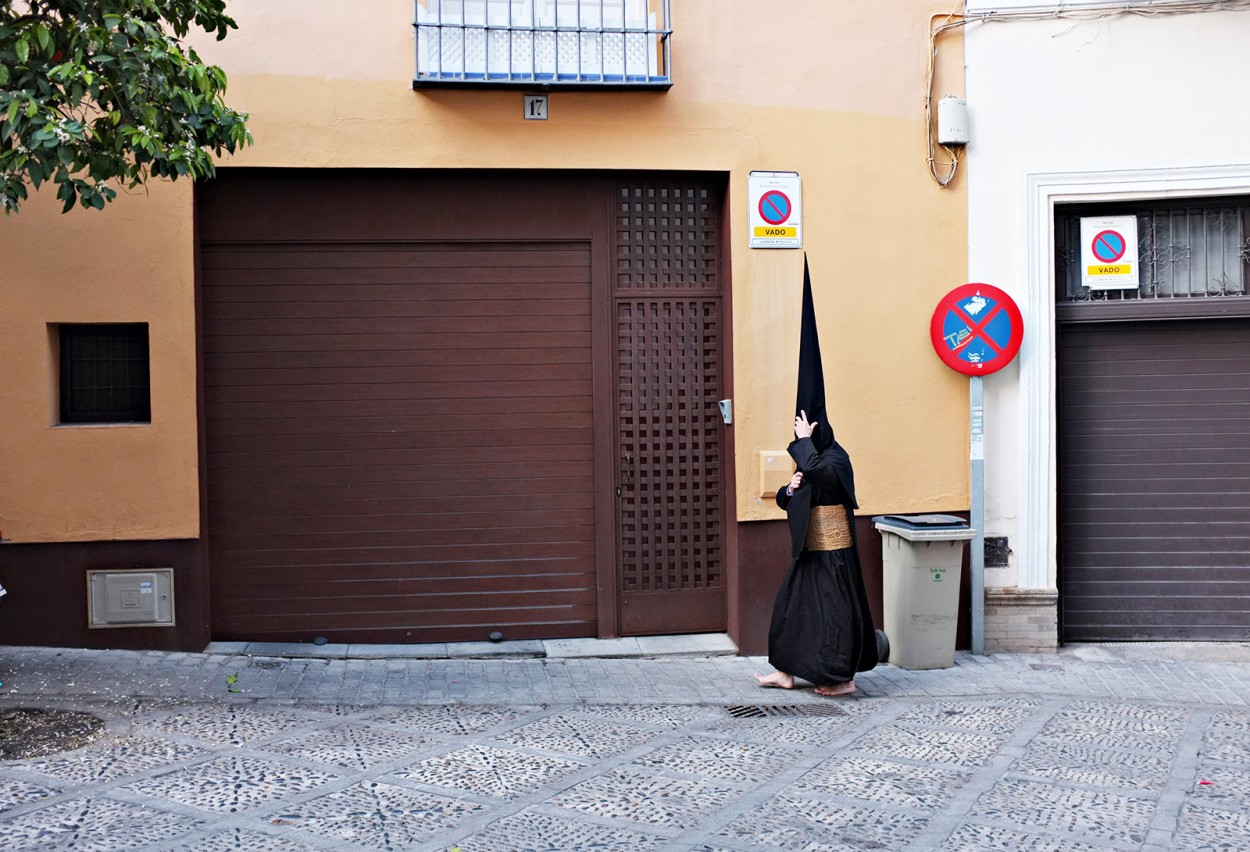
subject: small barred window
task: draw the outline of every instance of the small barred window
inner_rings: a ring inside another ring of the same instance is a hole
[[[59,326],[60,362],[60,422],[67,424],[103,423],[151,423],[148,324],[63,324]]]

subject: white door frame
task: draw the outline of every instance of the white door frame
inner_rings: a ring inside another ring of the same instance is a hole
[[[1026,331],[1019,355],[1021,393],[1019,413],[1023,440],[1019,486],[1020,525],[1017,531],[1018,585],[1021,589],[1057,589],[1057,407],[1055,377],[1056,356],[1054,246],[1054,207],[1058,203],[1250,194],[1250,163],[1180,168],[1147,168],[1130,170],[1033,172],[1027,174],[1026,217],[1025,288],[1020,306]]]

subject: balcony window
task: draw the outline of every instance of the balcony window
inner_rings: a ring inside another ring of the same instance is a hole
[[[670,58],[669,0],[417,0],[415,21],[417,65],[413,88],[435,86],[586,89],[591,88],[662,89],[671,87]]]

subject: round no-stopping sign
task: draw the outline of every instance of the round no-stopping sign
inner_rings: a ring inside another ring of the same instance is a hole
[[[940,300],[931,320],[931,339],[938,356],[947,366],[966,375],[982,375],[994,372],[1007,365],[1017,354],[1022,341],[1023,325],[1020,311],[1010,296],[997,287],[981,283],[969,283],[956,288]]]

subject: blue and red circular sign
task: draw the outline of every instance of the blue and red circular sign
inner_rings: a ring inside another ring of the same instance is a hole
[[[1116,263],[1125,253],[1128,244],[1122,234],[1113,230],[1103,230],[1095,236],[1091,244],[1092,253],[1100,263]]]
[[[994,372],[1007,365],[1018,352],[1022,341],[1023,327],[1021,313],[1011,297],[997,287],[981,283],[969,283],[956,288],[940,300],[931,320],[931,339],[938,356],[947,366],[966,375],[982,375]]]
[[[788,196],[779,190],[769,190],[762,195],[758,203],[758,212],[765,222],[771,225],[781,225],[789,219],[792,211],[792,204]]]

